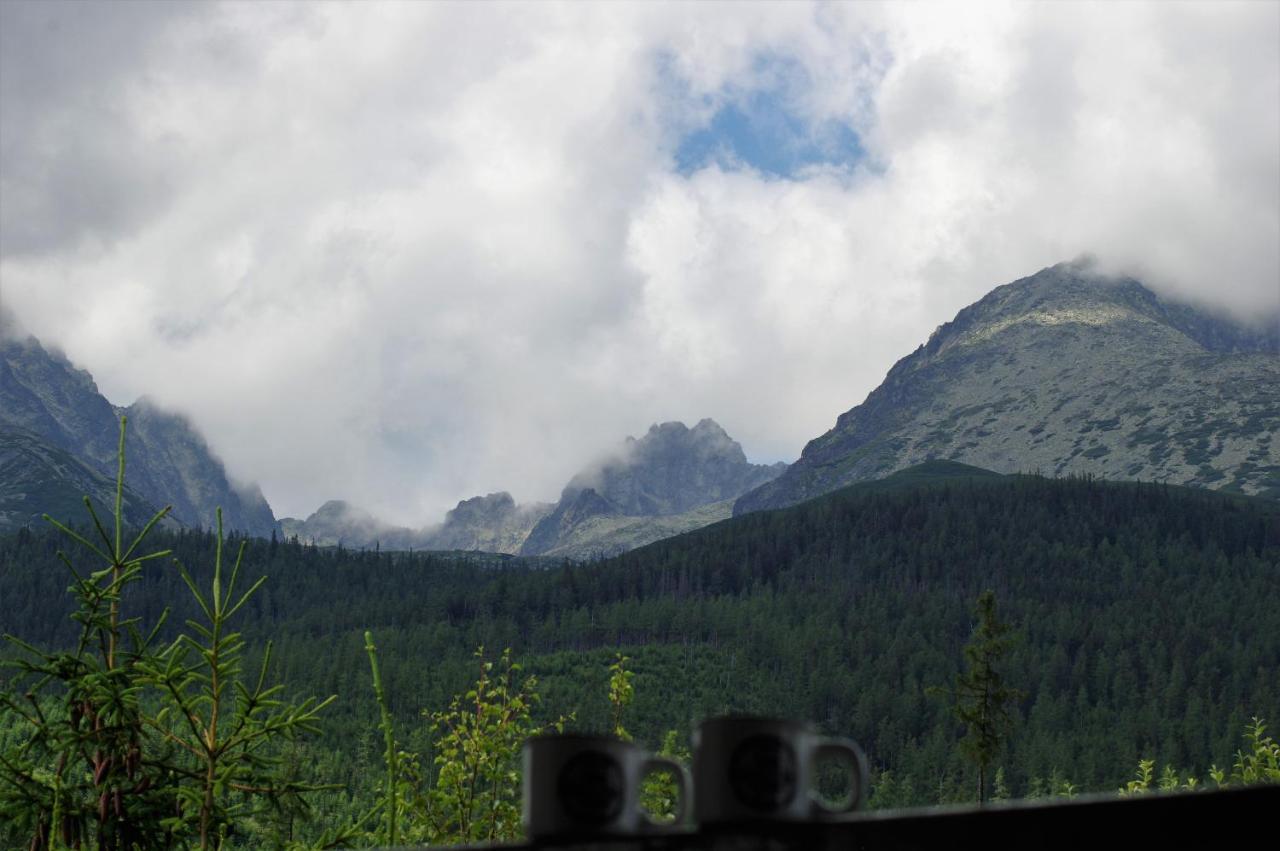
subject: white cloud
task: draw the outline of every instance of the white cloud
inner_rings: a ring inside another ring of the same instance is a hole
[[[192,413],[238,477],[259,481],[279,514],[305,514],[335,496],[411,526],[436,519],[459,498],[506,488],[522,500],[550,498],[581,464],[657,420],[715,418],[759,460],[789,459],[873,388],[893,361],[989,288],[1086,250],[1146,273],[1163,288],[1243,313],[1280,301],[1280,8],[1274,4],[738,5],[251,4],[111,7],[85,22],[64,6],[5,4],[0,82],[0,295],[34,333],[67,349],[117,403],[145,393]],[[845,121],[860,134],[871,158],[857,168],[815,166],[785,180],[715,166],[681,177],[672,162],[680,138],[774,69],[761,58],[793,63],[810,85],[785,93],[807,121]]]

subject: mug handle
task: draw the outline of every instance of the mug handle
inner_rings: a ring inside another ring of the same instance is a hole
[[[692,786],[688,769],[682,764],[672,759],[659,756],[649,756],[643,764],[640,776],[641,781],[653,771],[660,768],[669,770],[675,777],[679,792],[679,805],[673,821],[669,823],[655,821],[645,813],[647,832],[657,833],[679,829],[682,827],[690,810],[690,791]]]
[[[818,739],[814,752],[815,763],[824,756],[829,755],[841,758],[850,768],[851,789],[847,800],[842,806],[830,807],[818,798],[816,791],[811,792],[812,816],[818,818],[847,814],[859,808],[865,799],[868,771],[866,758],[859,746],[851,739],[822,737]]]

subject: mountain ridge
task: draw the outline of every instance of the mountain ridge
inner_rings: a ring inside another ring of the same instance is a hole
[[[686,531],[727,516],[724,511],[699,510],[711,505],[725,503],[779,474],[785,465],[756,465],[748,462],[742,448],[713,419],[705,418],[690,428],[677,421],[654,424],[642,438],[628,437],[619,452],[575,475],[565,487],[556,506],[533,527],[520,550],[521,555],[561,554],[593,557],[612,554],[671,533]],[[651,522],[642,526],[632,521],[602,523],[599,518],[649,518]],[[601,531],[601,536],[582,540],[581,529],[589,523]]]
[[[641,438],[627,437],[614,452],[577,472],[563,489],[559,502],[518,505],[505,490],[464,500],[446,514],[443,524],[413,529],[383,523],[361,510],[340,501],[330,501],[304,520],[281,518],[282,533],[309,544],[453,551],[478,550],[524,556],[541,555],[580,559],[606,557],[730,517],[734,498],[780,472],[785,465],[757,465],[749,463],[741,447],[713,419],[705,418],[691,428],[677,421],[653,424]]]
[[[1148,479],[1280,496],[1280,328],[1255,330],[1188,306],[1164,301],[1134,279],[1098,275],[1087,261],[1059,264],[997,288],[938,328],[923,345],[897,362],[864,402],[840,415],[832,429],[808,443],[797,462],[777,478],[736,501],[734,514],[792,504],[856,481],[875,478],[928,459],[952,459],[1001,472],[1042,470],[1053,475],[1086,473],[1107,478]]]
[[[131,488],[150,505],[172,505],[172,518],[185,526],[211,528],[216,524],[216,509],[222,508],[226,528],[268,537],[276,527],[274,515],[256,485],[238,486],[228,478],[225,468],[188,417],[163,409],[145,396],[128,407],[115,407],[101,394],[90,372],[76,367],[59,349],[44,347],[35,337],[25,334],[10,317],[0,323],[0,433],[35,435],[52,447],[69,454],[112,481],[116,475],[120,416],[129,417],[126,444]],[[51,475],[70,467],[55,465],[44,468]]]
[[[223,506],[226,527],[265,537],[276,529],[305,541],[360,547],[467,550],[588,558],[605,556],[750,510],[788,505],[857,481],[872,480],[924,461],[949,459],[1004,473],[1026,471],[1162,481],[1280,497],[1280,319],[1254,327],[1158,296],[1134,278],[1101,275],[1090,261],[1077,259],[1000,286],[960,311],[893,367],[863,402],[840,415],[832,429],[810,441],[795,464],[751,465],[741,447],[713,420],[657,423],[573,476],[555,504],[519,505],[504,491],[462,500],[437,524],[415,529],[388,524],[348,504],[332,500],[305,519],[276,519],[258,488],[234,484],[193,423],[143,397],[128,407],[114,407],[99,391],[91,375],[20,329],[9,311],[0,309],[0,432],[7,441],[10,470],[23,459],[34,467],[8,514],[0,502],[0,528],[32,513],[27,494],[62,487],[39,477],[63,477],[98,494],[102,484],[57,452],[73,455],[97,475],[114,477],[119,416],[129,416],[130,478],[140,505],[173,504],[173,518],[186,525],[212,527],[214,506]]]

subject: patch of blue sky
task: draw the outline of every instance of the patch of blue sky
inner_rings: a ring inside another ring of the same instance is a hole
[[[794,61],[775,57],[759,58],[750,75],[750,86],[730,86],[701,103],[702,121],[686,129],[674,149],[674,166],[684,177],[714,164],[724,170],[750,169],[774,178],[793,179],[816,167],[833,167],[849,172],[868,158],[857,132],[847,122],[834,118],[815,120],[804,111],[803,88],[810,82],[804,70]],[[669,95],[689,97],[687,85],[668,77]]]

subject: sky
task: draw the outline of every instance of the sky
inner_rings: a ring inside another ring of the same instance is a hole
[[[26,329],[91,372],[106,397],[123,406],[143,395],[192,417],[237,480],[258,482],[278,516],[306,516],[327,499],[343,498],[393,522],[424,526],[465,497],[507,489],[520,501],[553,500],[574,472],[656,421],[716,419],[756,462],[791,461],[943,322],[994,287],[1087,252],[1164,293],[1252,320],[1280,309],[1280,4],[1274,2],[945,4],[803,3],[42,3],[0,2],[0,301]]]

